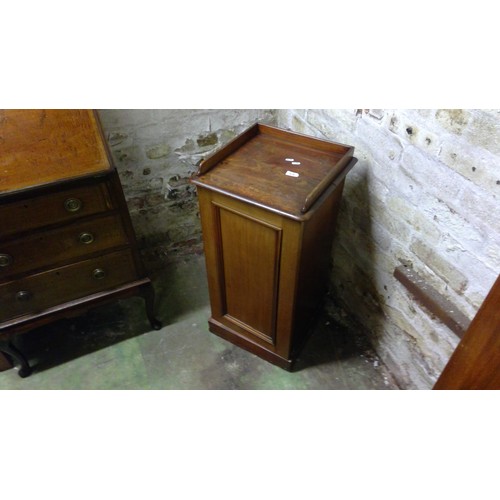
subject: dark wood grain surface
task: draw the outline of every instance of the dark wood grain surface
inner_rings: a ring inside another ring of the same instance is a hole
[[[247,200],[251,200],[263,206],[274,208],[299,218],[305,210],[311,207],[314,202],[348,163],[353,153],[353,148],[340,144],[307,137],[289,132],[283,132],[263,125],[256,125],[242,136],[246,141],[238,140],[239,147],[235,150],[230,146],[225,156],[225,149],[218,153],[219,160],[215,168],[201,168],[204,173],[194,179],[195,184],[213,188],[218,188]],[[213,161],[209,160],[209,165],[213,166]]]

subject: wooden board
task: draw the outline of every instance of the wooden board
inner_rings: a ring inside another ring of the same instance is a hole
[[[448,390],[455,389],[479,389],[496,390],[500,389],[500,276],[499,276],[452,356],[435,385],[434,389]]]
[[[353,147],[309,137],[260,124],[256,124],[238,137],[209,159],[201,164],[199,174],[192,180],[195,184],[213,190],[217,190],[263,207],[270,208],[298,219],[309,210],[328,187],[335,182],[340,183],[352,166]]]
[[[93,110],[58,110],[0,110],[0,193],[10,192],[94,173],[110,170],[110,163],[102,140],[100,136],[101,132]]]

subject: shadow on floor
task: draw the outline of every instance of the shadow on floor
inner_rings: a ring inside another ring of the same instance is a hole
[[[344,360],[361,357],[366,359],[369,362],[375,362],[376,367],[378,363],[378,359],[376,354],[365,337],[336,322],[333,318],[329,316],[324,311],[319,313],[312,326],[310,334],[295,364],[295,371],[306,369],[315,366],[326,365]]]
[[[17,337],[13,343],[29,360],[34,372],[29,378],[21,379],[12,369],[0,374],[0,389],[231,389],[397,389],[387,371],[372,351],[364,338],[324,313],[318,315],[310,336],[298,358],[293,372],[287,372],[232,344],[209,332],[207,323],[210,311],[204,259],[198,257],[170,264],[152,277],[157,295],[157,318],[164,324],[161,330],[153,331],[146,317],[143,299],[136,297],[101,306],[79,317],[54,323]]]
[[[145,317],[144,302],[140,297],[134,297],[129,299],[97,307],[78,317],[70,319],[63,319],[15,337],[12,342],[26,357],[35,374],[89,354],[112,346],[118,343],[141,335],[150,330],[151,326]],[[140,317],[141,311],[144,317]]]

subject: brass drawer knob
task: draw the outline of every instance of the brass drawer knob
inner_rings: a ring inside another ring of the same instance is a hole
[[[99,280],[103,279],[106,275],[106,273],[103,269],[99,268],[97,268],[93,270],[92,275],[94,279]]]
[[[0,267],[7,267],[11,265],[13,260],[11,256],[8,254],[6,254],[0,253]]]
[[[25,302],[31,299],[32,295],[32,293],[28,291],[24,290],[20,291],[19,290],[16,294],[16,300],[17,300],[21,302]]]
[[[66,211],[71,212],[75,212],[79,211],[82,207],[82,205],[83,205],[81,200],[77,198],[69,198],[65,200],[64,205]]]
[[[85,244],[87,245],[92,243],[94,240],[94,235],[91,233],[88,232],[84,232],[79,235],[79,239],[80,243]]]

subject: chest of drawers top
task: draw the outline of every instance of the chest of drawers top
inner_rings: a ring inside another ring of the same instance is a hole
[[[0,110],[0,195],[16,192],[35,187],[89,175],[107,172],[112,168],[104,143],[98,119],[93,110]]]

